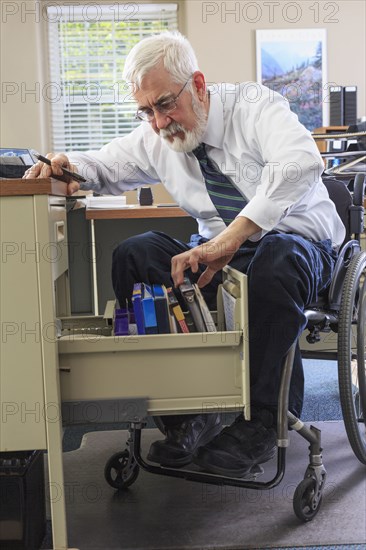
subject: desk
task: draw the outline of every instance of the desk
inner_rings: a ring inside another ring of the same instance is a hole
[[[2,249],[1,282],[1,311],[2,333],[1,362],[1,400],[2,406],[0,451],[43,449],[47,451],[53,542],[55,550],[67,549],[67,538],[61,438],[61,399],[59,371],[61,367],[62,397],[67,400],[120,398],[122,393],[129,401],[137,395],[151,395],[150,409],[161,412],[175,410],[202,411],[202,407],[209,409],[229,405],[235,410],[240,402],[248,408],[248,364],[247,339],[243,338],[243,330],[247,325],[246,310],[239,301],[235,310],[234,323],[239,329],[224,334],[218,333],[178,335],[153,335],[141,342],[133,336],[127,343],[123,337],[97,338],[93,345],[90,339],[74,337],[58,340],[56,317],[69,317],[68,284],[68,234],[66,224],[66,189],[55,188],[52,180],[14,180],[0,183],[0,209]],[[180,211],[153,209],[149,212],[176,216],[167,220],[176,223],[176,217],[180,220],[190,218]],[[142,218],[129,221],[138,223],[138,232],[141,232]],[[240,292],[241,300],[246,301],[244,285]],[[114,220],[99,220],[103,225],[121,220]],[[140,215],[148,210],[139,208]],[[179,228],[175,227],[175,234],[179,234]]]
[[[2,335],[0,379],[1,417],[0,452],[41,449],[47,450],[49,486],[51,493],[50,503],[54,548],[58,550],[67,549],[67,538],[62,457],[62,436],[58,346],[55,318],[70,315],[68,248],[68,235],[66,219],[66,185],[50,178],[33,180],[0,180],[1,285],[0,304]],[[130,234],[141,232],[142,222],[148,212],[159,219],[171,217],[189,220],[188,215],[176,208],[138,208],[131,212],[139,226],[127,229]],[[94,215],[104,216],[100,223],[107,225],[123,213],[119,211],[108,212],[108,221],[105,217],[106,212],[94,211]],[[91,223],[85,220],[85,210],[80,210],[86,224]],[[109,250],[104,256],[105,262],[110,256]],[[146,220],[151,228],[151,218]],[[118,242],[124,238],[119,235]]]
[[[1,270],[0,304],[2,335],[1,358],[1,428],[0,451],[9,451],[43,449],[47,451],[52,523],[54,547],[59,550],[67,548],[65,501],[62,461],[60,399],[58,367],[57,337],[55,331],[55,317],[69,312],[66,210],[66,184],[50,179],[33,180],[0,180]]]
[[[331,138],[331,134],[335,134],[347,132],[348,128],[347,126],[330,126],[328,127],[321,127],[314,129],[313,133],[316,134],[329,134]],[[320,152],[322,153],[326,153],[327,151],[327,144],[326,140],[316,140],[316,143]]]

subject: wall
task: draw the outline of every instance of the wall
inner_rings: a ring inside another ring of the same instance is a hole
[[[27,10],[34,9],[35,2],[22,2],[18,0],[10,2],[4,1],[0,3],[1,14],[0,25],[0,45],[1,107],[1,131],[0,138],[2,147],[32,147],[42,151],[47,150],[46,144],[48,143],[47,121],[48,103],[42,100],[42,91],[47,81],[47,71],[45,51],[46,42],[43,30],[42,20],[37,13],[32,13]]]
[[[308,0],[226,1],[179,0],[181,29],[188,37],[196,50],[201,68],[205,72],[208,82],[255,80],[255,29],[280,28],[326,28],[328,35],[328,81],[341,85],[358,85],[358,116],[365,116],[366,48],[366,3],[362,0],[312,1]],[[1,132],[0,137],[2,146],[33,147],[43,152],[49,150],[49,104],[42,96],[42,92],[47,89],[48,76],[47,45],[45,23],[40,7],[58,2],[23,1],[19,0],[8,1],[2,0],[0,4],[1,12],[1,63],[0,67],[2,84],[1,109]],[[91,1],[79,0],[75,4],[96,4]]]
[[[358,116],[366,115],[365,99],[366,69],[366,2],[358,0],[319,1],[313,2],[308,0],[286,1],[209,1],[185,0],[186,7],[184,15],[184,26],[187,36],[198,53],[199,61],[209,80],[216,81],[242,81],[256,79],[255,42],[255,29],[325,28],[327,32],[328,58],[328,82],[333,82],[339,85],[357,85],[359,94],[358,107]]]
[[[112,0],[41,0],[0,0],[0,73],[1,89],[0,112],[0,142],[2,147],[32,147],[42,152],[50,151],[50,102],[47,97],[51,90],[48,72],[47,14],[46,10],[47,6],[67,5],[84,5],[92,10],[94,5],[109,4],[114,5],[123,3]],[[176,3],[181,4],[182,0],[157,0],[156,3]],[[179,11],[179,27],[183,27],[182,10]],[[136,3],[151,3],[146,0],[140,0]],[[132,0],[124,3],[131,5],[136,2]]]

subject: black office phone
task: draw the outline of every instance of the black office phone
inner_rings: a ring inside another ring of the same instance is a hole
[[[0,148],[0,178],[22,178],[26,170],[31,166],[37,162],[37,160],[29,149],[19,148]]]

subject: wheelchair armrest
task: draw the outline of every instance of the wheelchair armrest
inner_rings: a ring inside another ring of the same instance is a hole
[[[307,320],[307,324],[305,328],[310,332],[306,337],[306,339],[310,344],[314,344],[320,341],[320,332],[330,332],[332,324],[336,325],[338,321],[338,317],[332,312],[320,309],[310,309],[305,309],[304,313]]]
[[[343,284],[346,272],[346,271],[353,256],[361,251],[360,243],[356,240],[351,240],[346,243],[341,250],[337,259],[328,296],[328,303],[331,310],[339,311],[341,299]]]
[[[366,189],[366,174],[360,173],[355,176],[353,184],[353,204],[356,206],[362,206],[363,208]]]
[[[328,311],[312,309],[306,309],[304,312],[307,320],[307,324],[306,328],[311,331],[315,326],[320,330],[328,327],[332,323],[337,323],[338,317]]]

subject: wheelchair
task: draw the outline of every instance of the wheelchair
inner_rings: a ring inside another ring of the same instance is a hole
[[[325,357],[329,359],[337,359],[340,397],[343,416],[347,435],[353,451],[360,462],[366,465],[366,273],[366,252],[361,250],[360,237],[364,229],[364,201],[366,176],[359,172],[352,182],[352,194],[345,182],[325,176],[323,180],[346,228],[346,237],[339,254],[328,294],[325,298],[307,307],[305,313],[307,319],[308,343],[316,344],[320,339],[320,333],[334,331],[338,336],[337,353],[302,353],[303,357]],[[285,473],[286,450],[289,444],[288,429],[297,431],[309,444],[309,462],[303,479],[296,488],[293,498],[294,513],[302,521],[307,522],[313,519],[320,508],[326,476],[326,471],[322,460],[321,431],[313,425],[309,427],[288,411],[288,398],[295,351],[300,342],[294,342],[283,363],[278,402],[277,435],[277,470],[272,480],[262,482],[257,480],[257,472],[247,478],[237,478],[207,473],[199,471],[158,466],[146,462],[141,455],[141,432],[146,423],[143,413],[135,415],[129,422],[129,436],[126,449],[113,455],[106,463],[104,473],[106,481],[113,487],[120,490],[127,488],[137,479],[140,468],[151,473],[217,485],[225,485],[258,490],[272,489],[280,483]]]
[[[340,400],[345,427],[348,438],[355,455],[361,463],[366,464],[366,305],[366,251],[361,251],[360,236],[364,228],[364,201],[366,176],[360,172],[350,184],[353,185],[353,195],[349,192],[346,184],[331,177],[322,178],[346,228],[346,237],[339,254],[327,299],[309,306],[305,312],[307,318],[308,342],[315,343],[319,341],[319,333],[333,331],[338,334],[338,350],[335,356],[328,352],[317,354],[324,358],[337,359]],[[303,353],[303,357],[314,357],[312,353]]]

